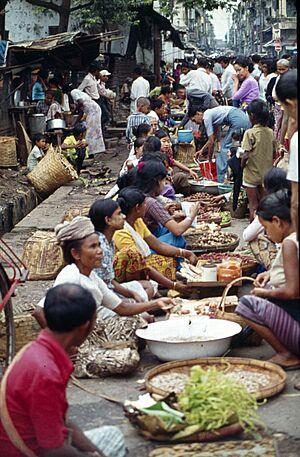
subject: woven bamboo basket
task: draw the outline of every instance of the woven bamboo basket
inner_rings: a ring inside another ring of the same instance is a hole
[[[13,167],[17,166],[18,162],[17,161],[16,138],[11,136],[10,136],[0,136],[0,167]]]
[[[35,339],[41,329],[40,329],[39,325],[36,320],[31,313],[27,312],[26,313],[14,315],[14,319],[16,339],[16,351],[18,351],[25,345],[29,342]],[[6,356],[6,338],[1,336],[5,334],[5,327],[3,322],[0,322],[0,358]]]
[[[26,176],[37,192],[48,194],[53,192],[61,186],[73,180],[78,178],[77,172],[63,155],[59,148],[55,150],[51,145],[46,154],[33,170]]]
[[[229,372],[239,369],[245,371],[249,371],[249,373],[264,374],[268,375],[269,381],[265,386],[257,388],[256,390],[252,392],[257,400],[267,398],[275,395],[283,390],[287,377],[285,371],[280,367],[272,363],[249,358],[231,357],[209,357],[205,358],[202,358],[165,363],[150,370],[145,377],[145,385],[148,392],[163,396],[167,396],[172,391],[166,388],[162,389],[153,385],[153,379],[157,376],[163,374],[174,374],[174,378],[178,374],[190,375],[190,370],[193,366],[198,365],[205,369],[214,366],[221,371],[225,370]]]
[[[28,280],[44,280],[55,279],[60,270],[64,267],[65,263],[64,262],[62,250],[56,243],[56,237],[54,232],[41,231],[37,231],[24,243],[23,250],[22,260],[29,270]]]
[[[64,216],[63,217],[62,222],[67,221],[71,221],[74,217],[79,216],[88,216],[89,211],[90,207],[88,207],[84,206],[84,207],[71,208],[65,212]]]

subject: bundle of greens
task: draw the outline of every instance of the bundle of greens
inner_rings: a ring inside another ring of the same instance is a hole
[[[214,367],[205,370],[199,366],[194,366],[191,370],[190,380],[185,386],[184,390],[178,396],[178,404],[185,417],[185,421],[190,426],[185,429],[185,433],[190,432],[215,430],[228,425],[239,423],[245,431],[254,432],[256,423],[260,421],[256,412],[258,406],[254,396],[248,392],[244,386],[225,376]]]

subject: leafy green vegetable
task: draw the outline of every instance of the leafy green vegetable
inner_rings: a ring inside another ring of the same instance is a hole
[[[207,431],[215,429],[238,422],[247,431],[254,431],[256,423],[260,421],[256,412],[258,406],[255,397],[247,391],[245,387],[229,378],[225,376],[214,367],[205,370],[199,366],[194,366],[191,370],[191,376],[182,393],[178,395],[178,403],[182,412],[184,413],[187,425],[198,425],[198,431]]]
[[[146,408],[138,408],[141,412],[147,415],[159,417],[166,425],[167,429],[171,427],[172,425],[177,424],[183,424],[184,422],[183,418],[184,414],[177,410],[170,408],[165,402],[161,401],[150,407]]]

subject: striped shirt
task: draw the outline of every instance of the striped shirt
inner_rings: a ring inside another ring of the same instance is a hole
[[[135,112],[129,116],[127,121],[126,136],[126,140],[129,145],[133,140],[134,136],[132,131],[133,127],[136,127],[143,123],[150,124],[149,119],[147,115],[140,112]]]

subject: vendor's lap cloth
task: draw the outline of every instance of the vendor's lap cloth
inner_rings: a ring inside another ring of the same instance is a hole
[[[152,267],[155,269],[165,277],[173,281],[176,279],[176,259],[156,254],[152,254],[144,259],[137,250],[124,248],[116,252],[114,259],[114,264],[115,278],[119,283],[126,282],[126,274],[128,273],[133,274],[139,272],[143,273],[147,267]],[[141,277],[140,279],[145,279]]]
[[[274,440],[265,438],[261,440],[229,441],[214,443],[196,443],[180,444],[157,448],[149,453],[148,457],[226,457],[276,457],[276,452],[273,441]]]

